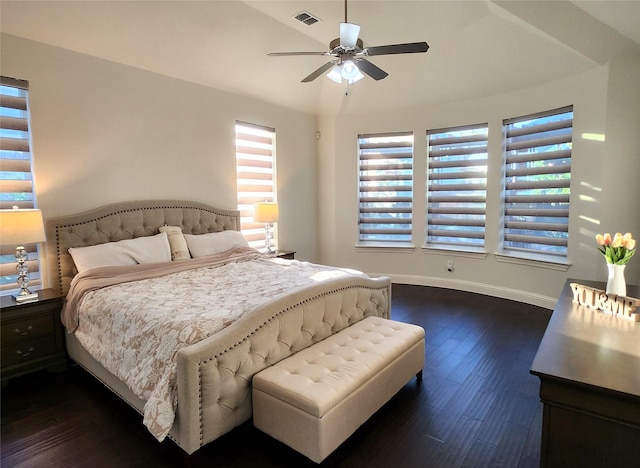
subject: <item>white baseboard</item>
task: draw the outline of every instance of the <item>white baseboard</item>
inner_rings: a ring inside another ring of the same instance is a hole
[[[474,282],[447,279],[438,277],[431,277],[408,275],[382,275],[371,275],[374,276],[389,276],[394,284],[395,283],[428,286],[459,290],[476,293],[512,300],[537,306],[552,310],[554,309],[557,301],[557,297],[550,297],[530,292]]]

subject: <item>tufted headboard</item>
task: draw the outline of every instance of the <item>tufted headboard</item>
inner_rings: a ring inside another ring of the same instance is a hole
[[[125,202],[108,205],[83,213],[48,219],[45,220],[47,270],[51,288],[58,290],[63,294],[67,293],[71,281],[76,273],[75,266],[67,249],[73,247],[81,247],[158,234],[161,226],[166,225],[181,226],[184,234],[202,234],[227,230],[240,230],[240,211],[220,209],[199,202],[172,200],[149,200]]]

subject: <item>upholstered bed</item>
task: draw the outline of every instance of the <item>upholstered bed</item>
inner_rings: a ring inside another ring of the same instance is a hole
[[[270,296],[250,311],[213,334],[178,350],[175,365],[177,405],[168,435],[189,455],[252,417],[251,380],[256,373],[368,316],[389,318],[391,291],[390,278],[371,278],[363,274],[345,274],[325,275],[319,280],[295,286],[288,291]],[[44,220],[47,235],[46,258],[49,285],[70,297],[86,272],[80,272],[69,250],[133,239],[158,237],[162,226],[179,227],[184,234],[202,239],[210,233],[240,230],[239,212],[221,209],[195,202],[169,200],[117,203],[79,214]],[[66,343],[69,356],[143,415],[147,402],[126,383],[94,358],[72,331],[74,327],[67,325]],[[250,249],[239,249],[236,254],[244,263],[259,262],[261,267],[309,270],[321,266],[295,261],[271,259]],[[66,303],[67,324],[75,311],[67,310],[84,302],[74,298]],[[220,263],[226,265],[233,262],[225,257]],[[196,262],[204,259],[185,260],[185,262]]]

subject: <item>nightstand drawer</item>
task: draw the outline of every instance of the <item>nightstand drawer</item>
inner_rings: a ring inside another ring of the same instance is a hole
[[[36,339],[26,340],[22,342],[11,345],[3,346],[1,354],[2,366],[5,367],[29,361],[34,359],[52,354],[56,351],[56,344],[55,337],[51,335]]]
[[[58,291],[51,289],[38,290],[39,301],[18,304],[10,295],[0,296],[1,334],[1,379],[2,387],[6,385],[10,379],[43,369],[50,371],[63,371],[67,366],[63,330],[60,321],[60,313],[65,299]]]
[[[2,325],[2,332],[1,336],[2,344],[5,345],[16,342],[24,341],[28,341],[35,337],[46,335],[53,335],[55,326],[54,319],[51,312],[43,315],[28,317],[18,320],[5,321]]]

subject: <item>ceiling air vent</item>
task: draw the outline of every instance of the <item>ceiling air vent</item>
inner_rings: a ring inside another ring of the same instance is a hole
[[[311,25],[316,23],[320,21],[321,20],[310,13],[306,11],[303,11],[294,16],[295,20],[296,19],[307,25]]]

